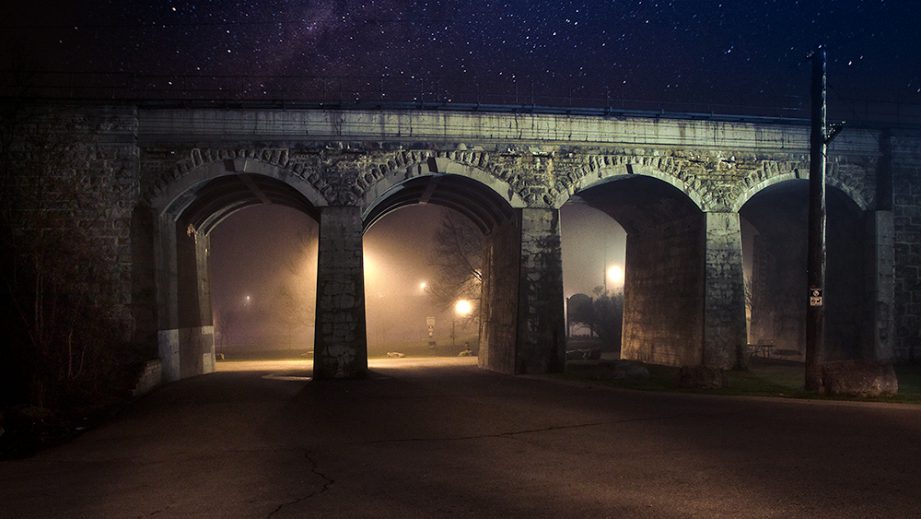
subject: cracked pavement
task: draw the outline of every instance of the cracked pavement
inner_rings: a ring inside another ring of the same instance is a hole
[[[26,460],[0,462],[0,517],[429,517],[437,515],[535,517],[815,517],[918,516],[921,496],[916,490],[921,460],[921,410],[919,406],[720,397],[634,392],[552,381],[539,377],[510,377],[479,370],[469,360],[444,362],[395,359],[375,367],[376,375],[363,381],[304,382],[305,366],[259,364],[256,371],[223,372],[171,384],[142,399],[118,417],[71,442]]]

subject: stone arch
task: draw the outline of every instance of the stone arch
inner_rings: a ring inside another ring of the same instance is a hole
[[[438,153],[425,151],[396,153],[390,160],[376,164],[358,178],[358,185],[364,190],[360,203],[363,216],[367,215],[378,202],[382,200],[398,186],[406,181],[420,176],[451,175],[466,177],[492,191],[514,208],[527,207],[527,202],[510,182],[503,180],[502,175],[496,173],[497,168],[490,166],[488,153],[480,152],[472,153],[442,152]]]
[[[160,212],[167,212],[177,215],[191,202],[186,195],[195,187],[221,177],[247,174],[260,175],[278,180],[291,187],[299,193],[314,207],[323,207],[329,204],[325,196],[307,179],[304,168],[290,167],[291,163],[287,161],[287,153],[269,153],[266,149],[260,157],[258,151],[243,152],[205,150],[204,154],[196,148],[192,150],[191,157],[178,162],[170,174],[165,175],[156,181],[147,195],[151,207]]]
[[[485,234],[489,234],[492,230],[508,221],[512,217],[514,208],[509,202],[482,183],[469,177],[450,173],[434,173],[415,176],[396,183],[370,204],[362,213],[362,221],[366,229],[385,215],[402,207],[410,206],[422,203],[439,205],[456,211],[468,219]]]
[[[744,205],[756,195],[760,192],[775,185],[792,180],[808,180],[808,174],[803,175],[797,170],[766,178],[758,182],[743,190],[741,194],[737,196],[730,207],[733,212],[739,212]],[[860,210],[865,211],[870,208],[870,203],[857,189],[838,179],[832,176],[827,176],[826,181],[827,185],[836,188],[848,197]]]
[[[623,311],[620,354],[622,358],[667,365],[696,365],[704,362],[730,368],[735,355],[714,354],[707,349],[705,329],[705,297],[708,214],[701,209],[699,197],[696,201],[672,182],[664,181],[656,175],[622,173],[601,179],[595,177],[579,186],[577,200],[608,215],[626,231],[625,278],[623,286]]]
[[[772,177],[770,184],[759,189],[739,210],[740,217],[745,221],[743,242],[748,244],[745,261],[749,265],[751,294],[750,339],[754,344],[770,344],[782,355],[801,360],[805,350],[807,300],[805,293],[807,283],[809,179],[787,175]],[[866,354],[872,333],[873,299],[867,295],[873,292],[873,236],[870,230],[873,219],[862,198],[855,199],[854,194],[838,187],[841,183],[830,179],[827,194],[825,309],[827,344],[824,354],[827,360],[858,358]]]
[[[587,171],[583,167],[582,175],[572,181],[572,175],[566,178],[570,181],[567,185],[563,186],[555,200],[553,206],[559,208],[578,192],[609,182],[638,175],[654,178],[672,186],[686,195],[702,212],[705,207],[705,202],[702,196],[686,182],[666,169],[664,170],[653,166],[639,163],[628,163],[613,165],[594,166],[598,161],[591,161],[592,167]]]
[[[559,259],[559,220],[557,210],[545,206],[542,198],[532,206],[531,201],[513,188],[515,181],[505,181],[490,173],[447,157],[426,155],[424,160],[402,164],[396,171],[387,169],[386,173],[366,177],[376,182],[363,194],[361,220],[365,228],[389,212],[407,206],[423,203],[445,206],[468,217],[485,234],[480,268],[482,282],[478,307],[479,321],[479,347],[478,364],[482,367],[506,373],[561,371],[564,356],[562,306],[562,274]],[[524,176],[516,172],[515,179]]]
[[[212,371],[214,360],[214,332],[212,320],[208,258],[210,246],[210,231],[229,215],[249,205],[269,203],[292,207],[315,219],[319,217],[319,208],[327,205],[327,200],[310,182],[292,169],[283,154],[266,152],[260,155],[246,152],[201,152],[195,148],[189,158],[179,162],[173,172],[157,181],[147,195],[153,217],[156,301],[159,355],[166,380],[174,380]]]

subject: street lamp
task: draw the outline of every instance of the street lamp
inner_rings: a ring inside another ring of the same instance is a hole
[[[613,264],[608,267],[607,272],[607,279],[610,280],[615,287],[620,287],[623,283],[625,278],[625,274],[623,268],[617,264]]]
[[[451,335],[453,348],[455,346],[456,330],[456,318],[458,317],[465,318],[469,316],[472,311],[473,307],[472,303],[466,299],[458,299],[454,306],[454,316],[452,319],[452,331]]]

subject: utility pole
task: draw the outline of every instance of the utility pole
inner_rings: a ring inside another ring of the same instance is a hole
[[[812,59],[811,117],[809,197],[808,268],[808,297],[806,334],[805,371],[805,389],[811,391],[818,391],[822,389],[821,364],[824,358],[825,338],[824,292],[826,272],[826,169],[827,147],[834,137],[842,130],[843,124],[827,126],[826,83],[827,56],[825,48],[821,47],[809,55],[806,59]]]

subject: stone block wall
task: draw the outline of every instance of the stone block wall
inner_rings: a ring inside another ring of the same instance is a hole
[[[485,264],[488,266],[481,293],[481,334],[479,366],[496,371],[517,374],[558,372],[563,370],[565,351],[565,325],[563,313],[563,291],[560,240],[559,211],[552,209],[520,209],[512,218],[495,228],[488,237],[488,245]]]
[[[897,359],[894,347],[895,338],[893,313],[894,309],[894,276],[895,272],[893,243],[894,237],[893,215],[891,210],[873,212],[868,215],[866,232],[870,245],[867,249],[867,256],[865,260],[867,281],[866,285],[867,293],[864,299],[873,303],[867,307],[867,328],[868,337],[864,339],[864,347],[863,358],[890,362]]]
[[[431,173],[464,175],[489,187],[510,204],[517,216],[493,230],[481,318],[483,365],[506,372],[554,370],[562,331],[562,293],[556,296],[559,239],[553,214],[568,196],[607,180],[624,177],[654,178],[671,185],[702,211],[732,213],[753,193],[779,180],[802,179],[806,168],[806,128],[794,125],[727,124],[704,121],[628,120],[527,115],[540,126],[519,127],[519,114],[360,113],[317,110],[280,110],[257,116],[258,110],[161,110],[124,107],[81,107],[66,114],[68,137],[80,147],[78,170],[94,202],[73,219],[74,224],[89,229],[93,247],[105,261],[120,330],[135,340],[151,340],[160,332],[169,334],[162,370],[173,373],[172,348],[182,342],[180,330],[197,330],[197,343],[211,323],[203,304],[192,305],[200,315],[181,323],[156,300],[152,278],[158,220],[151,216],[149,193],[191,177],[206,180],[208,166],[255,164],[256,170],[230,169],[232,173],[278,172],[277,179],[313,196],[309,202],[322,210],[320,268],[316,341],[319,376],[360,374],[365,368],[363,280],[361,276],[361,212],[388,188],[414,176]],[[737,297],[727,283],[736,265],[731,246],[706,247],[706,230],[699,218],[656,223],[642,233],[629,234],[623,349],[625,357],[667,364],[703,363],[705,337],[734,335],[734,315],[721,315],[718,292]],[[883,150],[875,150],[877,131],[852,129],[836,139],[829,178],[869,212],[877,202],[877,151],[883,156],[878,170],[891,172],[892,214],[893,346],[898,360],[921,360],[921,132],[897,131],[883,139]],[[848,295],[847,306],[856,298],[875,299],[877,315],[885,315],[871,286],[857,282],[859,296]],[[878,280],[879,274],[845,265],[839,277]],[[839,328],[862,337],[864,327],[847,328],[866,316],[848,314]],[[190,282],[199,301],[208,297],[199,271]],[[204,346],[191,353],[202,370],[209,363]],[[647,210],[649,201],[632,199],[625,201]],[[245,121],[265,121],[255,127]],[[786,335],[800,336],[792,327]]]
[[[701,215],[648,228],[643,234],[628,234],[627,246],[624,312],[624,326],[621,354],[622,358],[675,366],[700,364],[702,360],[703,309],[702,305],[704,265],[703,261]]]
[[[134,387],[131,393],[134,397],[141,396],[150,392],[162,383],[163,377],[161,362],[158,360],[151,360],[144,363],[138,376]]]
[[[872,213],[847,210],[829,196],[827,238],[825,328],[825,357],[829,360],[845,360],[862,359],[872,345],[871,322],[875,300],[869,293],[873,286],[869,275],[872,271],[866,263],[873,248],[872,235],[866,234],[867,220],[872,217]]]
[[[746,331],[744,309],[744,291],[740,216],[736,213],[704,213],[704,282],[703,365],[727,369],[744,365],[745,359]]]
[[[314,369],[314,377],[320,379],[363,376],[367,369],[367,346],[365,332],[365,318],[362,234],[363,228],[361,216],[358,207],[327,207],[322,210],[320,220],[318,255],[318,269]]]
[[[22,103],[4,115],[12,115],[2,123],[15,125],[9,129],[15,134],[10,151],[13,171],[27,176],[41,175],[41,189],[34,182],[27,197],[32,210],[47,205],[45,216],[35,218],[26,215],[19,221],[25,234],[47,232],[30,226],[59,227],[53,230],[68,238],[67,246],[78,246],[79,256],[68,256],[57,260],[91,262],[95,278],[80,284],[80,288],[97,301],[104,301],[108,318],[116,323],[121,341],[137,341],[135,312],[139,310],[133,291],[132,219],[139,194],[139,178],[137,136],[137,109],[131,106],[107,107],[68,106],[63,104],[33,105]],[[60,253],[66,255],[66,246]]]
[[[517,215],[503,224],[496,227],[487,238],[488,243],[484,262],[486,269],[481,290],[479,366],[490,370],[514,374],[516,367],[516,343],[518,336],[518,299],[520,272],[520,260],[521,226],[520,217]]]
[[[912,362],[921,361],[921,144],[921,132],[902,131],[890,137],[888,152],[892,176],[894,247],[894,278],[895,356],[899,361]]]
[[[521,209],[520,282],[518,308],[519,314],[516,369],[514,373],[549,373],[562,371],[564,366],[565,348],[565,335],[563,313],[563,287],[559,211],[554,209]]]

